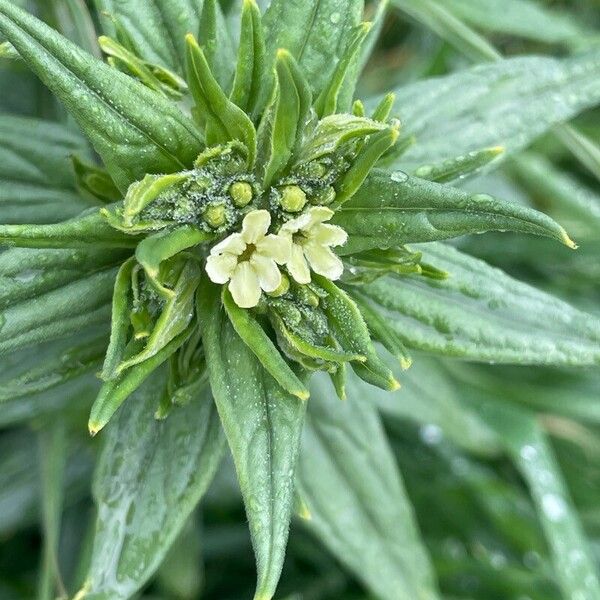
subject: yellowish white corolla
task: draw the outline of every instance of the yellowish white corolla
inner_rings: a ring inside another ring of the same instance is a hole
[[[265,210],[256,210],[247,214],[243,221],[241,232],[233,234],[212,248],[206,264],[206,270],[209,277],[214,283],[222,284],[229,283],[229,289],[236,304],[243,308],[254,308],[259,302],[262,292],[273,292],[281,285],[282,275],[279,266],[288,262],[291,255],[291,240],[289,236],[277,234],[267,234],[271,221],[270,213]]]
[[[311,280],[311,269],[316,273],[332,280],[337,280],[342,276],[344,268],[342,261],[330,248],[345,244],[347,240],[347,233],[340,227],[325,223],[333,217],[334,213],[330,208],[322,207],[313,207],[298,217],[285,223],[281,229],[280,234],[289,236],[292,241],[291,256],[286,265],[291,276],[300,284],[308,284]]]

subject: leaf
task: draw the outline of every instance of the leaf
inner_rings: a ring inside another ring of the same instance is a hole
[[[430,244],[419,247],[424,259],[449,272],[448,279],[441,281],[420,277],[384,278],[360,289],[384,310],[385,317],[407,346],[434,353],[473,360],[506,363],[566,366],[589,366],[600,363],[600,321],[547,294],[509,277],[501,271],[445,245]]]
[[[444,0],[443,5],[456,16],[472,26],[487,32],[500,33],[519,37],[530,40],[554,44],[564,43],[570,46],[581,45],[583,40],[592,36],[593,32],[575,17],[576,11],[569,12],[555,8],[546,7],[541,2],[530,0],[506,0],[500,5],[493,0]]]
[[[300,495],[310,516],[304,523],[336,557],[376,596],[381,599],[420,600],[439,598],[432,569],[414,518],[412,509],[376,411],[364,398],[350,396],[345,403],[334,398],[333,390],[315,379],[304,431],[296,481]]]
[[[145,584],[160,564],[209,485],[222,458],[224,442],[216,411],[209,395],[205,393],[185,407],[177,408],[166,421],[155,421],[154,415],[162,389],[162,373],[136,392],[134,398],[124,406],[106,431],[104,444],[96,470],[93,491],[98,510],[90,568],[83,588],[77,595],[77,599],[116,600],[130,598]]]
[[[352,28],[358,25],[362,16],[364,5],[363,0],[273,0],[265,13],[264,22],[268,57],[273,57],[277,49],[284,49],[290,52],[298,62],[316,97],[329,82],[338,62],[344,54]]]
[[[496,60],[499,56],[498,52],[482,37],[473,31],[452,13],[448,8],[435,0],[390,0],[391,5],[403,11],[418,22],[423,24],[442,38],[446,40],[466,55],[477,61],[482,60]]]
[[[0,225],[0,244],[25,248],[50,249],[81,248],[125,248],[136,247],[137,238],[117,230],[112,227],[98,209],[91,209],[74,218],[60,223],[45,225],[26,224],[14,225]]]
[[[42,250],[13,248],[0,252],[0,309],[27,299],[32,299],[52,290],[84,277],[98,270],[118,265],[127,255],[127,251],[113,250],[66,250],[48,249]]]
[[[8,307],[0,314],[0,355],[19,348],[37,344],[41,342],[66,336],[79,330],[84,326],[108,323],[110,316],[110,304],[113,284],[116,272],[114,269],[107,269],[41,295]]]
[[[248,152],[248,166],[253,166],[256,155],[256,133],[253,123],[243,110],[229,100],[212,74],[204,53],[193,36],[189,35],[185,37],[187,44],[186,65],[190,90],[196,103],[196,111],[202,121],[206,123],[206,141],[209,146],[221,144],[236,140],[243,142]]]
[[[448,186],[425,181],[408,175],[402,171],[396,171],[391,174],[381,170],[374,170],[353,197],[335,215],[333,222],[344,229],[349,235],[349,242],[339,250],[343,254],[349,254],[364,250],[397,246],[407,243],[426,242],[447,239],[471,233],[481,233],[492,230],[511,231],[547,236],[574,248],[574,245],[562,227],[546,215],[514,203],[502,202],[484,194],[474,194]]]
[[[239,308],[233,300],[228,289],[224,288],[222,298],[224,307],[231,323],[241,339],[252,351],[261,364],[286,392],[302,400],[308,400],[309,392],[290,367],[262,327],[253,317],[248,310]]]
[[[529,487],[551,550],[556,576],[565,597],[571,598],[575,597],[590,598],[600,597],[600,586],[593,557],[574,506],[570,498],[549,442],[537,423],[533,414],[499,402],[490,401],[486,399],[473,399],[479,413],[496,432]]]
[[[81,197],[76,190],[75,181],[69,156],[75,154],[87,154],[86,144],[82,138],[70,132],[63,126],[35,119],[21,118],[10,115],[0,115],[0,221],[5,224],[26,222],[41,223],[55,222],[73,217],[90,206],[90,202]]]
[[[185,54],[184,36],[190,32],[197,34],[199,29],[202,0],[170,0],[166,2],[159,0],[94,0],[101,17],[101,23],[106,34],[111,37],[116,37],[115,20],[118,24],[120,29],[126,31],[136,54],[147,61],[159,64],[182,73]]]
[[[50,9],[56,22],[57,29],[73,42],[99,59],[101,55],[97,41],[97,35],[93,19],[87,6],[84,0],[49,0]]]
[[[256,116],[262,107],[265,86],[266,52],[261,14],[255,0],[244,0],[242,8],[240,41],[237,59],[237,66],[232,90],[230,98],[238,106],[248,114]]]
[[[277,55],[274,82],[271,98],[262,117],[258,131],[258,166],[261,172],[263,187],[268,187],[287,165],[295,149],[300,142],[305,123],[308,118],[312,101],[312,96],[306,80],[293,56],[285,50],[278,50]]]
[[[573,154],[587,169],[598,180],[600,180],[600,146],[575,128],[569,125],[564,125],[557,128],[556,133],[561,140]]]
[[[122,191],[148,173],[168,173],[189,167],[201,151],[201,140],[195,126],[176,106],[132,79],[88,55],[40,21],[20,9],[7,0],[0,0],[0,31],[12,42],[28,65],[65,104],[104,161],[105,165]]]
[[[258,579],[255,600],[266,600],[272,598],[282,569],[293,502],[293,485],[295,465],[300,443],[300,435],[307,403],[284,392],[264,369],[248,347],[239,339],[221,306],[219,288],[204,281],[198,293],[198,311],[212,391],[233,456],[248,518],[257,563]]]
[[[522,149],[557,123],[568,120],[584,110],[600,103],[600,49],[576,57],[560,60],[549,58],[529,57],[501,60],[493,64],[482,65],[443,77],[430,79],[405,86],[394,91],[397,97],[393,115],[399,115],[406,136],[415,135],[416,141],[397,163],[407,170],[438,162],[489,146],[504,146],[508,155]]]

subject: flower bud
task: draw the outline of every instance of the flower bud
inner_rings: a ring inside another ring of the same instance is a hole
[[[232,199],[234,205],[238,208],[242,208],[248,205],[253,200],[253,190],[251,184],[243,181],[239,181],[232,184],[229,189],[229,194]]]
[[[280,205],[287,212],[296,213],[301,211],[307,203],[307,198],[305,192],[300,187],[293,185],[289,185],[280,190],[281,194]]]
[[[311,198],[311,204],[318,205],[329,205],[335,200],[336,196],[336,191],[332,186],[328,186],[316,194]]]
[[[280,275],[282,276],[280,285],[275,291],[268,293],[268,296],[275,298],[281,297],[287,293],[290,287],[290,282],[288,277],[283,273]]]
[[[223,226],[226,222],[226,208],[224,204],[216,204],[214,205],[209,205],[205,210],[203,214],[204,221],[212,228],[217,229]]]

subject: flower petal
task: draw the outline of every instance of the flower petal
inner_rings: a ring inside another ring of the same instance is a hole
[[[339,246],[346,243],[348,236],[346,232],[340,227],[329,224],[318,224],[310,231],[310,237],[318,244],[325,246]]]
[[[292,242],[291,237],[287,235],[275,235],[271,234],[266,236],[256,243],[256,248],[257,252],[262,255],[271,258],[280,264],[284,264],[290,259]]]
[[[322,206],[317,206],[309,209],[306,214],[308,215],[308,224],[302,227],[303,230],[308,230],[312,229],[316,225],[322,223],[331,219],[334,215],[334,211],[326,207]]]
[[[310,214],[307,212],[298,217],[290,220],[285,223],[280,229],[280,233],[285,233],[294,234],[309,227],[311,222]]]
[[[289,272],[295,281],[301,284],[308,284],[311,280],[310,269],[304,256],[304,252],[302,247],[296,244],[295,243],[292,247],[291,257],[286,266],[287,266]]]
[[[235,270],[237,265],[237,256],[229,253],[225,253],[218,255],[212,255],[207,258],[206,265],[206,271],[209,277],[214,283],[221,284],[227,283],[229,281]]]
[[[344,266],[340,258],[336,255],[327,247],[318,244],[314,242],[310,242],[304,246],[304,251],[312,269],[317,273],[331,280],[338,280],[342,275],[344,270]]]
[[[224,253],[228,253],[239,256],[243,253],[246,248],[246,243],[243,239],[241,234],[237,233],[234,233],[216,245],[211,250],[211,255],[218,255]]]
[[[275,261],[271,258],[255,253],[250,260],[250,262],[258,278],[261,288],[266,292],[273,292],[280,286],[282,279],[280,271]]]
[[[229,285],[229,289],[236,304],[242,308],[253,308],[258,304],[261,296],[261,290],[258,277],[249,261],[245,261],[238,264],[232,277]]]
[[[241,236],[247,244],[255,244],[266,235],[271,222],[271,214],[266,210],[256,210],[247,214],[243,221]]]

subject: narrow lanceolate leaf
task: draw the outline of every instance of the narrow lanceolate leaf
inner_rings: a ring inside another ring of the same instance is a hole
[[[591,38],[593,34],[592,30],[586,27],[585,23],[577,20],[576,11],[571,14],[566,11],[547,8],[535,0],[506,0],[500,5],[493,0],[444,0],[443,5],[459,18],[480,30],[511,35],[541,42],[566,44],[572,46],[583,43],[586,38]]]
[[[257,562],[258,578],[255,600],[267,600],[273,597],[283,564],[294,497],[293,488],[294,473],[306,403],[285,392],[265,370],[257,359],[236,333],[223,310],[218,287],[204,282],[199,291],[198,310],[212,391],[234,459],[247,513]]]
[[[277,51],[275,75],[271,97],[268,105],[262,117],[258,132],[258,165],[264,186],[268,186],[287,164],[292,156],[293,152],[300,140],[300,135],[309,113],[312,101],[312,96],[307,82],[292,55],[285,50]]]
[[[509,154],[523,148],[557,123],[568,120],[585,109],[600,104],[600,49],[588,53],[563,60],[536,57],[514,58],[480,66],[443,77],[418,82],[395,90],[397,97],[393,114],[399,116],[403,125],[403,133],[416,136],[416,143],[410,147],[397,163],[407,169],[435,163],[488,146],[504,146]]]
[[[263,96],[266,80],[266,51],[260,11],[254,0],[244,0],[242,9],[240,42],[237,60],[237,66],[231,96],[231,100],[244,111],[248,114],[256,115],[264,100]]]
[[[503,397],[500,402],[487,399],[491,396],[486,396],[486,400],[473,399],[478,412],[488,425],[496,431],[498,436],[528,485],[549,544],[558,583],[565,598],[600,598],[600,587],[594,558],[575,507],[571,499],[548,439],[541,429],[534,414],[506,404]]]
[[[128,248],[135,247],[137,241],[134,237],[112,228],[98,209],[92,209],[72,219],[60,223],[45,225],[26,224],[22,225],[0,225],[0,245],[14,246],[24,248],[44,248],[48,249],[73,248]]]
[[[26,222],[45,223],[55,222],[73,217],[93,204],[77,192],[72,168],[69,156],[73,154],[86,155],[87,151],[85,141],[62,126],[35,119],[27,119],[3,114],[0,118],[0,221],[5,224]]]
[[[127,256],[127,251],[111,250],[58,250],[54,249],[40,250],[13,248],[0,253],[0,309],[27,299],[38,297],[44,293],[85,277],[94,272],[117,265]]]
[[[573,248],[574,246],[564,229],[548,216],[526,207],[497,200],[487,195],[471,193],[448,186],[438,184],[407,175],[402,171],[396,171],[391,174],[375,169],[357,192],[336,214],[333,221],[349,233],[349,241],[340,251],[345,254],[376,248],[385,248],[408,243],[425,242],[448,239],[466,234],[508,230],[551,237]]]
[[[117,37],[116,22],[120,29],[126,31],[135,52],[146,61],[159,64],[182,73],[185,53],[184,38],[187,33],[198,34],[202,3],[194,0],[171,0],[167,2],[160,0],[95,0],[104,31],[111,37]]]
[[[214,406],[208,393],[196,398],[188,405],[174,410],[167,420],[158,422],[153,416],[163,389],[162,374],[145,384],[123,408],[107,430],[94,481],[94,495],[98,510],[90,568],[83,589],[75,596],[80,600],[124,600],[132,597],[147,581],[159,566],[209,485],[222,456],[224,440]]]
[[[422,245],[423,258],[450,273],[448,279],[441,281],[409,276],[401,279],[390,277],[382,279],[362,289],[384,313],[389,323],[408,346],[435,353],[475,360],[525,364],[582,366],[600,364],[600,321],[547,294],[509,277],[501,271],[445,245]]]
[[[359,24],[363,10],[363,0],[273,0],[265,14],[264,20],[266,32],[267,49],[271,57],[278,48],[284,48],[290,51],[299,63],[314,92],[318,95],[329,82],[338,62],[344,54],[352,28]]]
[[[252,351],[264,367],[285,391],[303,400],[308,400],[309,392],[285,360],[275,345],[267,335],[262,327],[247,310],[239,308],[233,300],[229,291],[224,288],[222,299],[228,316],[236,332]]]
[[[192,35],[187,35],[186,40],[187,44],[186,65],[190,90],[196,104],[197,115],[201,122],[206,124],[206,140],[208,145],[214,145],[221,144],[236,140],[243,142],[248,151],[248,164],[252,167],[256,154],[256,133],[253,123],[243,110],[229,100],[212,74],[204,53]]]
[[[304,433],[296,481],[298,489],[307,509],[305,524],[336,557],[378,598],[404,600],[433,600],[439,598],[432,568],[417,528],[412,509],[375,408],[362,398],[350,396],[347,402],[341,403],[336,399],[332,388],[321,379],[314,383]]]
[[[161,173],[177,171],[191,165],[201,150],[201,139],[194,125],[176,106],[129,77],[113,69],[84,52],[43,23],[6,0],[0,0],[0,31],[12,42],[28,65],[61,100],[73,115],[104,161],[107,168],[122,191],[148,173]]]
[[[104,323],[108,324],[110,316],[110,300],[112,293],[112,286],[116,273],[115,269],[107,269],[41,295],[11,306],[0,313],[0,353],[4,354],[15,349],[66,336],[79,330],[84,326]]]

